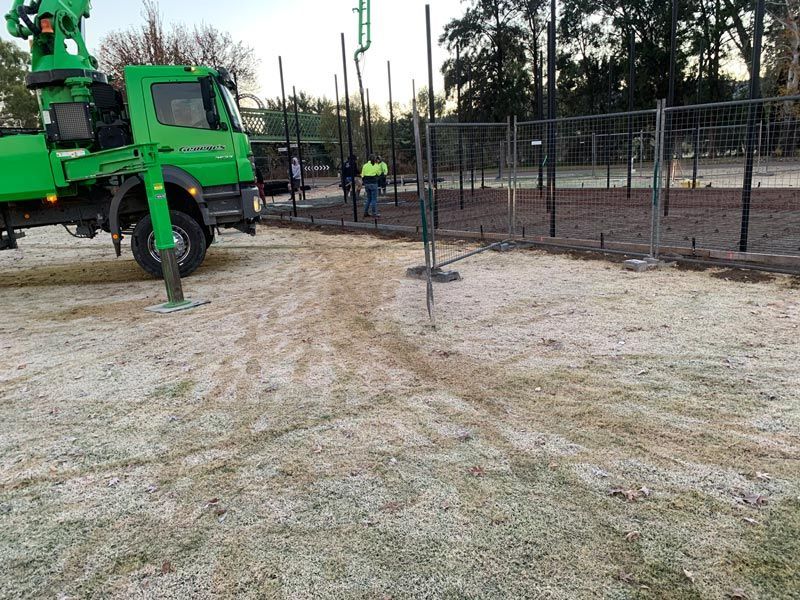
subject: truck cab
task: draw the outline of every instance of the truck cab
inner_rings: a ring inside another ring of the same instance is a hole
[[[187,276],[200,266],[218,228],[234,228],[252,235],[262,206],[255,180],[252,150],[236,104],[234,82],[225,70],[192,66],[133,66],[126,68],[124,94],[109,84],[101,72],[70,69],[31,73],[27,87],[40,92],[44,132],[0,132],[0,172],[4,173],[0,199],[0,248],[13,247],[25,228],[61,224],[78,237],[95,237],[101,230],[110,233],[118,256],[124,238],[129,235],[133,256],[142,268],[157,277],[163,274],[142,177],[136,173],[98,167],[86,173],[82,165],[93,155],[102,163],[102,156],[127,149],[155,147],[162,167],[180,275]],[[56,90],[73,90],[76,79],[90,92],[83,97],[60,97]]]

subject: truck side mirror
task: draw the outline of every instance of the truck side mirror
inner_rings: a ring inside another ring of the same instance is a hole
[[[217,109],[215,99],[216,95],[211,77],[204,77],[200,79],[201,92],[203,104],[206,114],[207,120],[211,129],[216,130],[220,128],[220,118]]]

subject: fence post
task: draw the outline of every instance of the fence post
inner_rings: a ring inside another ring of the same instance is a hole
[[[660,241],[660,234],[661,212],[660,205],[661,193],[663,158],[664,160],[665,115],[664,111],[665,101],[660,99],[657,103],[656,116],[656,141],[655,148],[652,193],[651,235],[650,252],[650,256],[654,258],[658,257]]]
[[[511,186],[511,220],[509,224],[509,234],[512,239],[516,236],[517,208],[518,165],[518,119],[515,114],[513,124],[513,155],[512,172],[511,177],[513,182]]]
[[[748,251],[749,224],[752,193],[753,166],[756,138],[756,123],[761,121],[763,108],[763,102],[756,102],[749,105],[748,114],[747,139],[745,168],[742,197],[742,215],[739,245],[739,251],[744,253]],[[758,0],[756,4],[755,29],[753,37],[753,46],[750,91],[750,100],[761,99],[760,75],[761,65],[762,37],[764,25],[765,7],[765,0]]]
[[[433,161],[434,163],[432,138],[433,132],[433,124],[429,122],[426,126],[426,139],[427,153],[428,175],[429,180],[427,189],[428,207],[430,213],[433,220],[433,226],[430,230],[432,264],[434,269],[438,268],[436,254],[435,231],[438,226],[438,211],[436,208],[436,197],[434,185],[434,170]],[[422,156],[417,156],[417,162],[421,165]]]

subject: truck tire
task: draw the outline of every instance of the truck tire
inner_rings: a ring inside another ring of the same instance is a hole
[[[203,262],[206,254],[207,242],[203,229],[193,217],[178,211],[170,211],[170,215],[176,247],[175,249],[181,277],[186,277],[192,274]],[[154,232],[150,215],[148,214],[138,222],[132,234],[131,245],[133,256],[142,269],[154,276],[159,278],[163,277],[159,253],[155,246]]]

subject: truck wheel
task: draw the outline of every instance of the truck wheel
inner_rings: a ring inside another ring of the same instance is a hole
[[[203,230],[196,220],[182,212],[170,211],[176,255],[179,266],[180,276],[186,277],[192,274],[202,263],[206,255],[207,241]],[[131,243],[132,252],[135,259],[142,269],[154,276],[159,278],[163,276],[161,266],[160,254],[156,248],[155,239],[151,218],[149,214],[138,222],[133,232]]]

